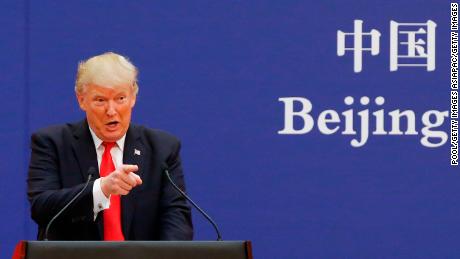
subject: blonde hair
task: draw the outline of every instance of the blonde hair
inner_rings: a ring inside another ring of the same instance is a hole
[[[94,84],[106,87],[113,87],[128,84],[132,85],[135,94],[137,95],[138,91],[137,77],[138,73],[137,69],[127,58],[112,52],[105,52],[107,53],[92,57],[79,63],[76,79],[75,88],[75,93],[83,93],[85,86],[89,84]]]

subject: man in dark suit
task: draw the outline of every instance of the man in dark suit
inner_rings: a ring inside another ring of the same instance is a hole
[[[168,167],[172,178],[181,189],[185,189],[185,185],[179,153],[180,143],[177,138],[168,133],[131,124],[131,113],[135,103],[138,89],[137,82],[137,69],[124,57],[114,53],[105,53],[80,63],[78,70],[75,90],[80,107],[86,112],[86,119],[77,123],[51,127],[40,130],[32,135],[31,147],[32,151],[28,179],[28,195],[31,206],[32,217],[39,226],[38,240],[44,238],[46,225],[76,194],[82,190],[89,176],[90,168],[94,168],[97,174],[79,197],[52,225],[48,234],[49,240],[191,240],[193,236],[190,208],[186,201],[170,184],[163,172],[164,166]]]

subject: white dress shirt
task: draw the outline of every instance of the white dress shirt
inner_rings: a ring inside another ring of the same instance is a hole
[[[97,215],[100,211],[104,210],[110,207],[110,196],[108,197],[105,196],[101,188],[100,183],[101,177],[95,180],[93,187],[93,204],[94,220],[96,219]],[[115,168],[117,168],[123,164],[123,151],[126,134],[117,141],[115,146],[110,151]],[[100,173],[100,169],[102,158],[105,148],[102,144],[103,141],[97,137],[93,130],[89,126],[90,133],[91,133],[96,150],[99,171]]]

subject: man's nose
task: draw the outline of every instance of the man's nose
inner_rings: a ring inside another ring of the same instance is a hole
[[[108,105],[107,110],[106,112],[108,116],[114,116],[116,113],[116,106],[115,108],[116,104],[115,105],[114,101],[110,100],[109,102],[108,100]]]

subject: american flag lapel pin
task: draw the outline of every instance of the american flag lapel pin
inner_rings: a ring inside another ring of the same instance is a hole
[[[134,155],[136,155],[140,156],[141,154],[140,150],[136,149],[134,149]]]

